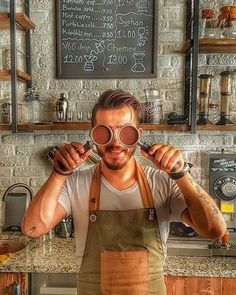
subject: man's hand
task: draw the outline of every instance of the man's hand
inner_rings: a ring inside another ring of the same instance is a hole
[[[63,145],[57,146],[57,151],[54,153],[53,162],[55,169],[63,173],[69,173],[80,166],[87,158],[91,153],[92,149],[89,150],[85,152],[84,146],[81,143],[77,142],[70,142],[72,143],[67,143]]]
[[[167,173],[174,172],[178,173],[182,170],[184,166],[184,162],[183,157],[181,151],[170,145],[159,144],[155,144],[150,147],[148,151],[146,152],[141,149],[141,154],[147,158],[155,164],[158,168],[167,172]],[[171,170],[174,169],[173,171]]]

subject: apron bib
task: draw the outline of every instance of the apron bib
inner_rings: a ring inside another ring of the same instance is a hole
[[[136,161],[136,175],[144,207],[143,209],[139,209],[123,211],[99,210],[100,192],[101,179],[100,164],[96,169],[94,173],[90,189],[89,210],[89,223],[86,244],[81,266],[78,276],[77,290],[79,295],[166,295],[163,270],[164,257],[156,214],[150,189],[142,167]]]

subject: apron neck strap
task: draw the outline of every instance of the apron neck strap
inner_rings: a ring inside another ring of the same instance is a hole
[[[154,208],[153,200],[151,191],[146,176],[142,167],[142,166],[135,161],[136,178],[137,180],[144,208]],[[89,211],[92,211],[99,210],[100,200],[101,178],[101,164],[98,164],[96,168],[93,175],[91,184],[90,188],[89,207]]]

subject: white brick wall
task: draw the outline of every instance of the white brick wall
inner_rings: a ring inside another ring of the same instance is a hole
[[[84,111],[89,110],[99,94],[108,88],[121,88],[136,94],[140,99],[144,94],[144,89],[150,86],[149,79],[133,80],[55,80],[55,13],[54,9],[55,1],[51,0],[45,0],[39,1],[31,0],[31,16],[37,27],[32,34],[33,85],[39,92],[44,104],[52,107],[56,101],[51,96],[58,97],[61,91],[67,91],[72,105],[79,100]],[[68,141],[78,141],[85,142],[88,136],[88,131],[38,132],[14,135],[3,130],[0,134],[0,144],[1,148],[0,159],[0,198],[8,186],[17,182],[24,182],[31,185],[36,193],[52,169],[46,159],[46,155],[48,148],[56,144]],[[156,88],[158,88],[163,99],[166,113],[173,111],[182,112],[184,56],[175,52],[182,47],[184,40],[184,27],[185,1],[160,0],[158,9],[159,13],[158,54],[158,77],[152,80]],[[234,133],[225,133],[215,132],[193,135],[186,133],[173,133],[153,131],[147,131],[144,138],[149,142],[161,142],[173,144],[186,151],[184,156],[199,159],[200,150],[220,149],[222,148],[235,150],[236,138]],[[215,74],[230,67],[236,67],[236,60],[235,55],[199,55],[199,73],[208,72]],[[192,174],[201,182],[200,161],[196,161]],[[213,97],[219,101],[219,76],[214,79],[214,86]],[[0,89],[4,94],[10,91],[10,82],[0,82]],[[9,43],[9,35],[1,31],[0,38],[3,45]],[[24,84],[19,82],[19,97],[23,98]],[[221,1],[211,1],[216,7]],[[0,224],[3,217],[0,206]],[[19,37],[19,44],[23,44]]]

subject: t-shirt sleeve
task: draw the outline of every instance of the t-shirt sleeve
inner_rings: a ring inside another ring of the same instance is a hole
[[[73,177],[73,175],[69,177],[68,178],[64,184],[62,188],[59,196],[58,203],[62,205],[66,211],[68,216],[69,215],[72,213],[71,202],[71,197],[70,199],[71,193],[71,189],[72,185],[71,184]]]
[[[177,222],[182,221],[181,219],[181,215],[185,208],[186,210],[187,206],[183,196],[179,188],[174,180],[170,179],[170,188],[171,186],[170,193],[170,213],[171,213],[170,217],[170,221],[173,222]]]

